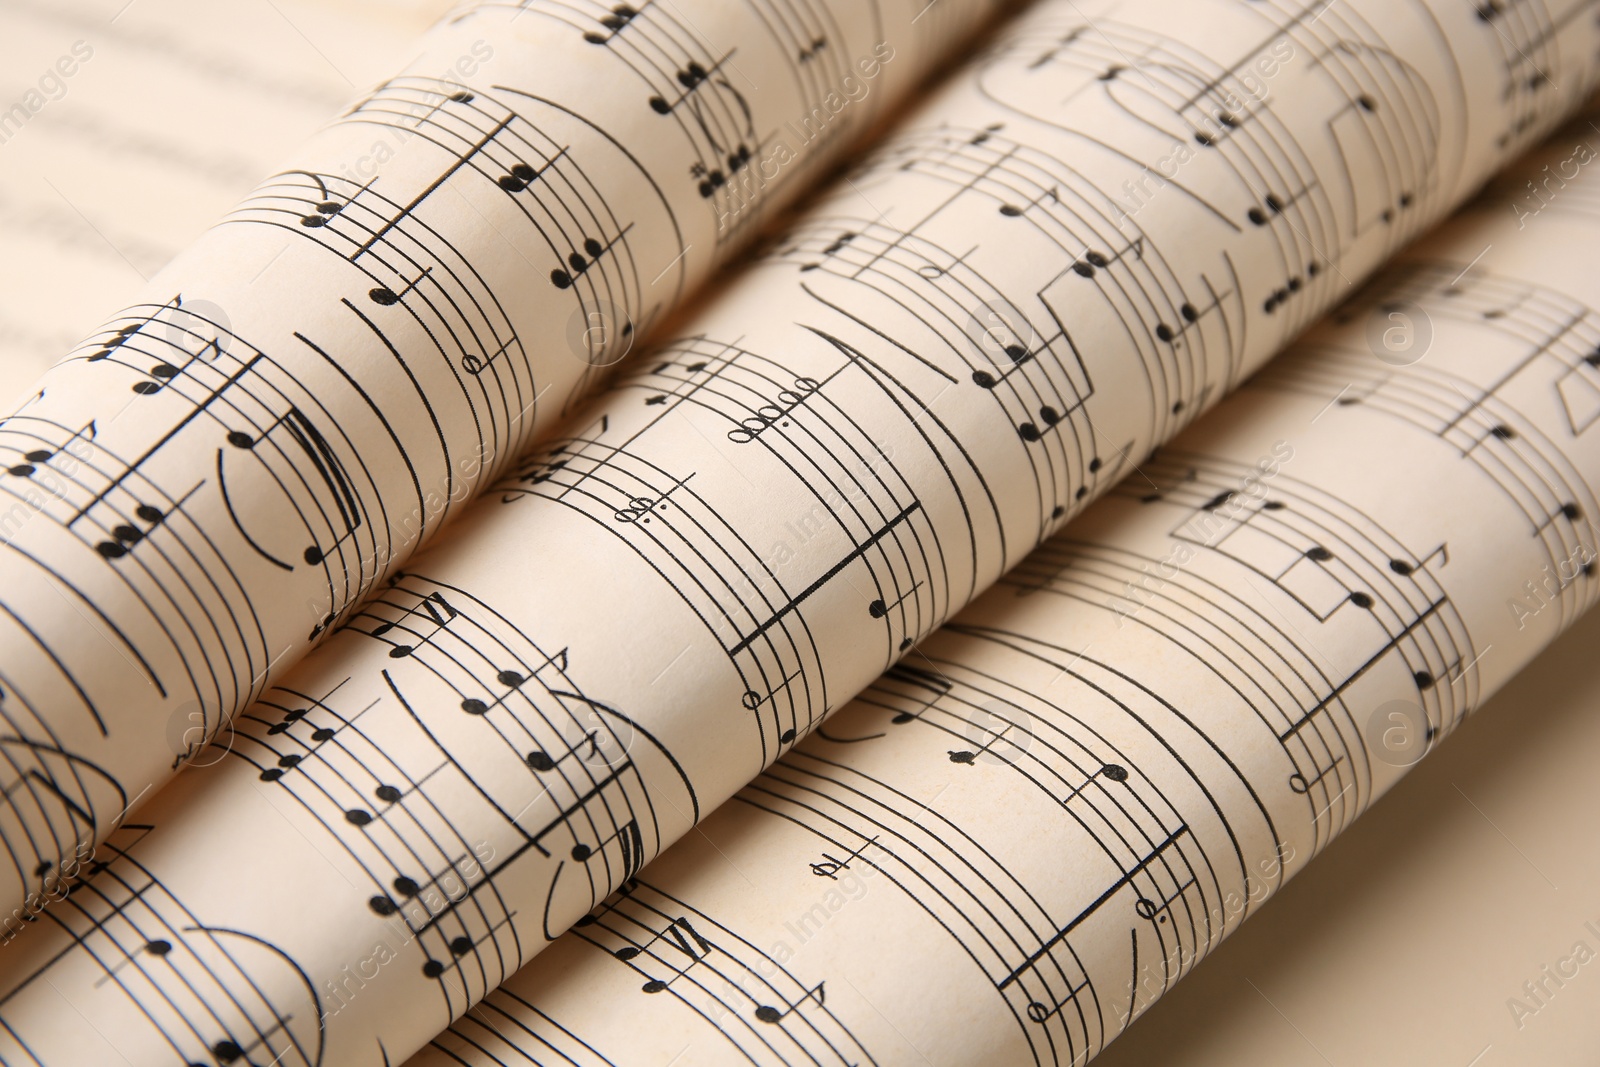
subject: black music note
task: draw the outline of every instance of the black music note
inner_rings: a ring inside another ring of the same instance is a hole
[[[1158,339],[1165,343],[1174,343],[1193,326],[1199,323],[1206,315],[1221,309],[1224,300],[1231,296],[1231,291],[1219,294],[1208,305],[1198,309],[1188,301],[1179,306],[1179,314],[1184,324],[1176,329],[1164,322],[1158,324],[1154,331]]]
[[[527,678],[518,672],[510,670],[505,670],[498,673],[497,680],[508,688],[508,692],[492,703],[475,698],[464,699],[461,703],[462,710],[468,714],[476,716],[486,715],[489,711],[500,706],[527,681]]]
[[[558,268],[551,271],[551,281],[559,289],[569,289],[574,283],[575,279],[582,276],[625,237],[631,226],[625,228],[608,243],[604,244],[594,238],[585,238],[583,249],[587,254],[587,258],[575,251],[569,254],[567,261],[570,270]]]
[[[599,761],[609,764],[613,760],[604,754],[604,747],[600,744],[603,733],[601,729],[589,730],[578,742],[569,746],[567,752],[558,758],[552,757],[546,750],[534,750],[526,756],[524,761],[534,772],[545,773],[554,770],[567,760],[575,757],[590,761]],[[590,750],[587,756],[582,754],[586,747]],[[586,856],[574,856],[580,859]],[[618,742],[613,738],[613,744]]]
[[[880,619],[886,617],[890,611],[897,607],[922,586],[923,582],[919,580],[896,600],[887,603],[882,599],[874,599],[869,605],[868,611],[870,616],[875,619]]]
[[[972,373],[972,381],[981,388],[992,390],[1007,379],[1020,368],[1034,358],[1034,353],[1029,351],[1026,347],[1014,341],[1003,350],[1013,363],[1012,368],[997,376],[986,370],[977,370]]]
[[[508,193],[515,194],[526,190],[539,180],[550,170],[555,167],[559,160],[566,155],[568,149],[564,146],[557,154],[537,169],[525,162],[518,162],[510,168],[509,172],[497,179],[497,184]]]
[[[143,530],[131,523],[120,523],[111,529],[111,539],[96,544],[97,553],[107,560],[117,560],[125,557],[133,547],[144,541],[146,537],[168,518],[159,508],[141,503],[134,508],[134,518],[146,524],[147,529]],[[176,512],[199,487],[197,486],[176,503],[172,510]]]
[[[1022,439],[1031,443],[1041,441],[1045,433],[1059,425],[1064,417],[1062,413],[1049,404],[1039,407],[1038,422],[1028,421],[1023,422],[1018,425],[1018,431]]]
[[[891,722],[898,725],[908,723],[919,719],[923,713],[951,690],[953,683],[948,679],[934,672],[915,667],[902,663],[891,669],[887,676],[910,686],[924,689],[930,694],[916,712],[898,712],[891,718]]]
[[[1575,523],[1583,519],[1583,510],[1574,502],[1568,502],[1562,505],[1539,526],[1540,531],[1562,519]]]
[[[1263,203],[1265,210],[1260,206],[1251,207],[1247,214],[1249,221],[1257,226],[1266,226],[1273,218],[1282,214],[1291,206],[1310,194],[1314,187],[1309,186],[1285,199],[1271,193],[1264,196]]]
[[[834,565],[813,583],[792,598],[728,651],[731,656],[740,654],[797,608],[805,600],[815,593],[856,560],[864,556],[921,508],[920,502],[913,502]]]
[[[1099,269],[1103,269],[1131,254],[1137,259],[1142,259],[1143,253],[1144,238],[1141,237],[1122,250],[1113,255],[1108,255],[1096,250],[1087,250],[1083,257],[1072,265],[1072,269],[1083,278],[1093,278]]]
[[[508,916],[500,920],[490,930],[477,940],[465,935],[460,935],[450,938],[446,945],[453,959],[457,961],[474,952],[481,946],[493,940],[500,928],[509,924],[510,920]],[[447,967],[442,961],[430,959],[423,964],[422,972],[426,977],[437,978],[443,975]]]
[[[309,566],[321,565],[333,550],[355,535],[363,524],[362,505],[354,483],[332,445],[311,420],[297,407],[291,406],[285,413],[255,435],[240,430],[230,431],[226,437],[228,445],[243,451],[254,451],[278,429],[284,428],[332,499],[332,512],[338,516],[344,531],[327,547],[314,544],[304,550],[302,557]]]
[[[957,764],[971,766],[975,765],[977,758],[985,754],[1008,733],[1015,727],[1016,723],[1008,723],[1004,729],[994,735],[981,747],[975,750],[952,750],[948,752],[950,762]]]
[[[146,327],[153,324],[161,313],[169,308],[174,310],[181,309],[182,297],[180,293],[151,315],[135,323],[123,327],[114,334],[112,339],[104,344],[101,350],[87,357],[87,362],[98,362],[107,359],[119,349],[126,345]]]
[[[370,290],[368,295],[373,302],[382,306],[392,306],[398,303],[424,280],[428,278],[433,270],[431,266],[426,269],[415,279],[398,292],[388,287],[377,287]]]
[[[682,968],[676,968],[677,974],[669,981],[654,979],[646,981],[641,988],[643,992],[654,994],[662,992],[695,965],[708,956],[715,946],[697,932],[686,917],[679,917],[669,923],[667,927],[641,946],[626,946],[615,951],[614,955],[618,960],[629,961],[635,959],[657,942],[662,940],[688,958],[688,964]]]
[[[778,1023],[798,1009],[807,1002],[814,999],[818,1006],[823,1006],[825,1002],[824,982],[819,982],[815,987],[807,991],[792,1004],[785,1002],[785,1008],[781,1010],[772,1006],[763,1005],[756,1008],[754,1014],[759,1021],[770,1024]]]
[[[565,754],[558,758],[553,757],[545,750],[534,750],[527,755],[524,761],[532,770],[542,773],[552,771],[568,759],[579,755],[585,746],[589,746],[591,759],[600,757],[601,749],[599,744],[600,730],[594,730],[586,733],[576,745],[571,746]]]
[[[1083,783],[1062,799],[1061,803],[1065,805],[1078,796],[1099,778],[1103,778],[1116,783],[1125,783],[1130,778],[1130,773],[1127,768],[1119,764],[1108,763],[1098,769],[1086,779]]]
[[[1002,216],[1014,218],[1020,217],[1028,211],[1042,203],[1046,198],[1059,203],[1058,188],[1053,187],[1029,201],[1022,207],[1009,203],[1002,204],[998,211]]]
[[[118,349],[125,345],[147,325],[149,320],[123,327],[100,350],[87,358],[87,362],[98,362],[107,359]]]
[[[64,452],[73,455],[72,446],[81,439],[86,442],[96,438],[98,431],[96,420],[92,420],[81,429],[75,432],[58,447],[29,450],[20,458],[24,461],[6,469],[5,473],[15,477],[30,478],[36,473],[39,466],[47,464],[58,455]]]
[[[611,13],[597,20],[611,32],[604,34],[594,31],[586,31],[583,36],[585,41],[593,44],[606,45],[641,14],[641,9],[625,4],[618,4],[612,8]],[[648,7],[654,0],[646,0],[642,7]]]
[[[644,863],[642,835],[636,818],[618,828],[612,835],[592,846],[580,843],[574,845],[570,852],[574,861],[583,862],[602,852],[611,842],[616,841],[620,846],[626,877],[631,878]]]
[[[677,80],[684,90],[676,100],[670,102],[660,95],[651,96],[649,106],[658,114],[669,115],[679,106],[692,97],[731,56],[731,52],[712,66],[709,70],[696,61],[691,61],[677,72]]]
[[[323,228],[330,223],[358,198],[370,189],[377,177],[370,180],[342,203],[335,200],[322,176],[309,171],[289,172],[298,173],[311,178],[318,187],[318,202],[313,205],[313,211],[301,217],[301,226],[310,229]]]
[[[442,593],[434,592],[421,598],[418,604],[406,610],[399,619],[382,623],[369,632],[369,637],[382,638],[400,627],[415,615],[424,614],[434,625],[434,629],[427,637],[415,644],[397,644],[388,652],[391,659],[409,658],[418,648],[426,646],[460,614],[450,605]]]

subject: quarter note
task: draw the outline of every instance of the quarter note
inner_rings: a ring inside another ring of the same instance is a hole
[[[1052,201],[1059,202],[1057,187],[1053,187],[1027,202],[1025,206],[1019,206],[1009,202],[1002,204],[998,210],[1000,215],[1011,218],[1019,218],[1048,198]]]
[[[902,604],[907,598],[915,593],[923,584],[919,579],[912,587],[892,602],[887,602],[881,598],[872,600],[868,607],[869,615],[875,619],[881,619],[886,617],[890,611]]]
[[[1094,249],[1086,251],[1081,258],[1073,263],[1072,268],[1074,272],[1085,278],[1093,278],[1098,270],[1106,268],[1131,254],[1136,259],[1143,259],[1144,238],[1142,237],[1130,243],[1127,247],[1111,256]]]
[[[708,69],[696,61],[691,61],[677,71],[676,79],[684,90],[675,100],[670,101],[659,95],[652,96],[649,101],[652,110],[661,115],[669,115],[681,104],[692,97],[697,90],[708,81],[711,77],[733,53],[730,52]]]
[[[1043,404],[1038,410],[1038,422],[1026,421],[1018,424],[1018,431],[1023,440],[1033,443],[1042,440],[1044,433],[1058,426],[1064,417],[1062,413],[1052,406]]]
[[[602,244],[598,239],[586,238],[582,247],[587,256],[574,251],[567,256],[567,269],[559,268],[552,270],[550,275],[552,283],[559,289],[570,289],[577,278],[581,277],[619,243],[624,239],[631,226],[625,228],[608,243]]]
[[[390,658],[406,658],[414,654],[419,648],[429,645],[436,636],[458,617],[459,613],[441,593],[435,592],[420,598],[418,604],[406,610],[398,620],[383,622],[367,633],[371,637],[384,638],[398,629],[402,629],[415,616],[425,616],[433,625],[433,631],[416,644],[396,643],[389,653]]]
[[[507,692],[491,703],[477,698],[466,698],[461,703],[462,710],[470,715],[481,716],[496,708],[501,707],[512,694],[517,692],[528,679],[519,672],[512,670],[502,670],[496,676],[499,683],[509,688]]]
[[[398,303],[424,280],[428,278],[434,269],[430,266],[398,292],[388,287],[376,287],[370,290],[368,295],[373,302],[382,306],[392,306]]]
[[[1310,195],[1315,186],[1309,186],[1286,198],[1282,198],[1270,192],[1263,197],[1262,206],[1251,207],[1247,213],[1248,220],[1256,226],[1264,226],[1302,199]]]
[[[769,1024],[777,1024],[809,1001],[814,1000],[819,1007],[825,1004],[824,982],[819,982],[816,986],[807,991],[792,1004],[786,1003],[783,1009],[767,1005],[758,1006],[754,1013],[756,1019]]]
[[[647,0],[640,9],[628,4],[617,4],[611,9],[610,13],[599,18],[598,22],[610,32],[586,31],[583,36],[588,43],[600,45],[607,45],[641,14],[642,8],[648,8],[655,0]]]
[[[524,191],[541,179],[567,154],[568,148],[564,147],[538,169],[525,162],[520,161],[512,166],[507,173],[498,178],[496,183],[506,192],[514,194]]]
[[[1034,358],[1034,353],[1014,341],[1004,347],[1004,352],[1013,362],[1012,368],[997,376],[989,371],[980,369],[972,373],[972,381],[981,388],[992,390],[1007,379],[1021,367]]]
[[[948,752],[949,761],[956,764],[971,766],[975,764],[978,758],[988,753],[992,747],[1005,737],[1015,727],[1016,723],[1008,723],[1004,729],[995,734],[981,747],[974,750],[952,750]]]
[[[1126,783],[1131,775],[1128,769],[1120,764],[1108,763],[1103,765],[1092,774],[1080,785],[1062,799],[1061,803],[1065,805],[1077,797],[1092,784],[1101,778],[1114,783]]]

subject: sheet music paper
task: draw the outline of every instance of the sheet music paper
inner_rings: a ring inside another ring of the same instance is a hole
[[[1047,3],[935,102],[674,343],[627,373],[435,548],[415,561],[227,736],[99,850],[105,866],[15,942],[4,1054],[21,1062],[60,1063],[106,1055],[378,1064],[402,1059],[620,885],[637,887],[604,915],[675,912],[640,866],[807,733],[1131,467],[1581,97],[1592,81],[1593,25],[1576,17],[1515,30],[1536,36],[1509,48],[1497,18],[1444,2],[1399,5],[1125,4],[1088,27],[1077,4]],[[1383,542],[1391,588],[1370,588],[1372,558],[1306,555],[1289,583],[1330,620],[1327,664],[1292,643],[1278,650],[1297,666],[1263,712],[1304,717],[1277,752],[1296,753],[1350,648],[1374,657],[1373,619],[1401,619],[1410,585],[1437,584],[1443,553]],[[1111,834],[1129,845],[1160,824],[1143,853],[1102,852],[1124,867],[1083,902],[1138,885],[1155,925],[1204,888],[1151,879],[1228,831],[1221,807],[1189,808],[1198,787],[1179,782],[1168,795],[1149,790]],[[1064,1063],[1090,1044],[1053,970],[1105,939],[1106,918],[1082,937],[1061,925],[985,981]],[[804,1055],[863,1060],[886,1038],[858,1017],[835,1023],[838,991],[827,977],[765,989],[746,1015],[763,1050],[804,1037]],[[1285,472],[1270,451],[1208,459],[1204,498],[1170,457],[1152,465],[1165,535],[1272,455],[1274,488],[1299,486],[1283,516],[1337,517],[1316,481]],[[622,950],[626,963],[700,965],[752,918],[720,899]],[[1077,893],[1094,872],[1063,879],[1058,852],[1013,847],[982,853],[974,893],[1049,877],[1053,893]],[[1120,739],[1130,753],[1053,797],[1061,809],[1179,763],[1163,746]],[[1295,837],[1244,827],[1235,859],[1299,842],[1301,863],[1384,781],[1371,778]],[[1324,800],[1351,756],[1307,751],[1274,782],[1273,807]],[[1004,722],[956,742],[936,731],[937,768],[987,769],[1008,744]],[[921,800],[899,824],[952,894],[960,886],[951,835],[917,827]],[[1196,146],[1148,202],[1113,201],[1176,149]],[[987,603],[896,670],[973,642]],[[867,856],[829,849],[800,871],[810,888]],[[1030,677],[985,701],[1045,715]],[[1060,908],[1025,890],[1017,905],[1029,930],[1046,928]],[[1196,919],[1173,966],[1185,970],[1214,929]],[[1022,589],[1049,582],[1055,544],[1022,571]],[[938,1004],[944,1024],[982,1016],[973,1000]],[[1430,612],[1388,634],[1397,651],[1435,619]],[[1428,669],[1473,681],[1476,663],[1445,657]],[[1002,936],[1006,915],[981,909],[979,940]],[[613,1031],[646,1045],[678,1023]],[[667,993],[672,973],[638,976],[639,994]],[[1533,48],[1551,78],[1514,77]],[[923,773],[911,762],[862,744],[863,757]],[[1056,598],[1037,594],[1022,605],[1041,623]],[[1446,635],[1464,647],[1457,611],[1439,616]],[[1238,636],[1258,654],[1272,652],[1264,632]],[[851,940],[887,947],[888,924]],[[810,746],[762,782],[813,758]]]
[[[754,231],[769,206],[794,193],[999,5],[991,0],[942,0],[934,12],[911,0],[677,0],[637,5],[533,1],[465,5],[423,40],[405,71],[360,100],[144,289],[144,295],[50,371],[0,428],[0,688],[7,727],[0,900],[8,911],[46,889],[139,798],[161,783],[314,642],[351,617],[360,600],[441,526]]]
[[[1586,267],[1600,223],[1600,133],[1587,121],[1570,129],[1445,232],[1416,250],[972,606],[465,1018],[412,1065],[597,1064],[1082,1063],[1115,1037],[1600,596],[1594,518],[1600,505],[1600,283]]]
[[[1448,1067],[1473,1061],[1532,1067],[1584,1067],[1600,1039],[1599,989],[1585,980],[1590,967],[1569,962],[1595,946],[1590,887],[1600,880],[1600,853],[1585,847],[1600,788],[1587,769],[1600,743],[1600,675],[1593,670],[1593,649],[1600,638],[1600,614],[1589,612],[1521,671],[1398,785],[1208,959],[1193,980],[1178,984],[1094,1060],[1098,1067],[1227,1067],[1244,1062],[1294,1067],[1379,1063]]]

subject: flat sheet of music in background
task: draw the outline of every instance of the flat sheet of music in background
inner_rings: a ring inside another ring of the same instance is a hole
[[[446,13],[397,63],[30,386],[22,369],[60,329],[13,305],[0,314],[12,406],[0,436],[0,1062],[17,1065],[1084,1064],[1597,599],[1600,423],[1600,129],[1581,115],[1600,77],[1600,4],[1592,0],[641,0],[478,0]],[[61,55],[0,106],[0,136],[62,159],[99,156],[100,184],[192,181],[230,190],[241,162],[175,135],[101,140],[125,118],[71,111],[72,86],[115,56],[291,131],[321,112],[327,86],[184,49],[97,0],[19,0],[0,13]],[[159,263],[163,229],[128,218],[125,243]],[[0,203],[41,230],[74,199],[57,187],[49,208]]]

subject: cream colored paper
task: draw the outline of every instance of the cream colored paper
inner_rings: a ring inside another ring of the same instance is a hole
[[[770,205],[799,190],[994,8],[991,0],[941,0],[936,13],[911,0],[674,0],[637,6],[538,1],[464,5],[420,42],[402,72],[358,101],[149,284],[137,300],[47,374],[0,428],[0,710],[6,720],[0,899],[8,913],[56,884],[118,820],[355,607],[752,233]],[[285,96],[300,89],[292,77],[205,59],[205,68],[274,79]]]
[[[100,850],[95,876],[15,941],[7,1055],[55,1064],[107,1056],[381,1064],[408,1055],[799,739],[1230,386],[1583,94],[1594,27],[1568,21],[1539,36],[1557,80],[1514,79],[1523,51],[1505,47],[1506,26],[1449,5],[1125,4],[1086,23],[1078,4],[1047,3],[933,103],[673,344],[652,355],[570,423],[567,437],[529,459],[431,553],[414,561],[335,638],[245,715],[241,725]],[[749,1016],[770,1036],[830,994],[813,983]],[[1022,1014],[1065,1027],[1031,976],[1006,983]],[[1042,851],[983,876],[1020,882],[1059,873]],[[1329,780],[1308,763],[1279,787],[1303,800]],[[978,737],[958,752],[977,771],[1005,740]],[[675,925],[663,941],[702,959],[702,938]],[[667,1024],[612,1031],[647,1044],[673,1032]]]
[[[1557,138],[1494,195],[1395,267],[961,615],[443,1036],[413,1064],[974,1064],[1082,1063],[1116,1036],[1600,596],[1594,516],[1600,512],[1600,282],[1587,267],[1600,229],[1600,135],[1587,123]],[[1575,928],[1586,949],[1563,943],[1555,965],[1482,1008],[1529,1026],[1593,956],[1594,929]],[[1500,843],[1539,900],[1554,884]],[[366,996],[360,974],[349,973],[340,999]],[[1330,1062],[1301,1036],[1299,1063]],[[1482,1041],[1439,1063],[1488,1057]]]

